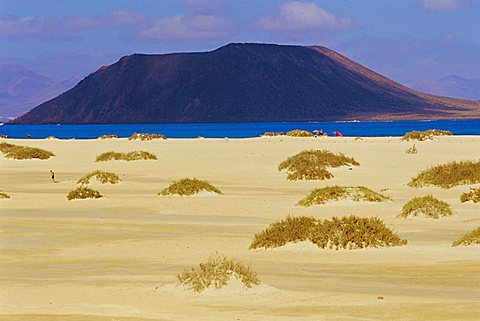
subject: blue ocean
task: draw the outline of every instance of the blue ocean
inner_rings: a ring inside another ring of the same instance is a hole
[[[194,138],[201,136],[208,138],[240,138],[257,137],[265,132],[285,132],[295,129],[302,129],[310,131],[317,130],[322,130],[330,135],[335,131],[339,131],[345,136],[377,137],[382,136],[401,136],[406,132],[415,130],[439,129],[452,131],[456,135],[480,135],[480,120],[435,120],[431,121],[389,121],[315,122],[272,122],[250,123],[197,123],[175,124],[118,124],[96,125],[0,125],[0,135],[7,135],[11,138],[25,138],[28,133],[33,138],[45,138],[49,136],[54,136],[61,139],[92,139],[104,135],[117,135],[121,137],[130,137],[134,132],[141,133],[158,133],[163,134],[170,138]]]

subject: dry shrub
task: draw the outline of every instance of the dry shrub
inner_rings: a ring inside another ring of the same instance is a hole
[[[177,279],[180,284],[196,292],[201,292],[211,286],[214,286],[217,290],[227,285],[232,275],[233,276],[238,279],[248,288],[250,288],[254,285],[260,285],[261,283],[257,276],[256,272],[252,270],[250,266],[247,266],[240,262],[228,258],[222,255],[217,255],[216,257],[210,258],[205,262],[199,264],[198,268],[193,268],[184,271],[177,276]]]
[[[475,203],[479,203],[480,201],[480,188],[471,188],[469,193],[464,193],[460,196],[460,200],[462,203],[470,201],[472,201]]]
[[[411,187],[420,187],[432,185],[447,189],[459,185],[480,183],[480,161],[475,162],[471,161],[455,161],[448,163],[431,167],[421,172],[407,184]]]
[[[266,132],[260,136],[264,136],[271,137],[276,136],[283,136],[286,134],[283,132]]]
[[[10,197],[9,195],[5,193],[0,191],[0,199],[9,199]]]
[[[286,133],[287,136],[296,137],[313,137],[314,135],[314,134],[308,131],[304,130],[300,130],[296,129],[298,130],[293,130]]]
[[[47,159],[52,156],[56,156],[52,152],[38,148],[32,147],[15,145],[3,142],[0,145],[0,150],[6,158],[21,159],[43,159],[41,160]]]
[[[446,130],[442,130],[430,129],[431,130],[423,131],[413,131],[405,133],[401,140],[405,141],[414,140],[424,141],[425,140],[432,139],[436,136],[440,136],[453,135],[451,131]]]
[[[290,157],[278,166],[279,171],[286,169],[287,171],[287,179],[292,180],[321,180],[333,178],[333,174],[326,170],[327,166],[334,168],[346,165],[353,165],[358,166],[359,164],[355,159],[347,157],[341,153],[335,154],[327,150],[308,150],[300,152],[300,153]]]
[[[310,217],[287,218],[287,220],[271,224],[268,228],[261,232],[256,234],[250,246],[251,249],[262,248],[273,248],[282,246],[290,242],[295,242],[308,240],[322,248],[338,249],[342,248],[351,250],[372,247],[401,246],[407,244],[407,240],[402,240],[394,231],[386,226],[383,221],[375,217],[369,218],[363,218],[352,215],[347,217],[327,219],[323,220]]]
[[[135,151],[127,153],[122,153],[110,151],[110,152],[103,153],[96,158],[96,162],[100,162],[114,160],[134,161],[139,160],[156,160],[157,158],[154,154],[144,151]]]
[[[466,246],[473,245],[480,245],[480,227],[477,227],[477,228],[465,234],[457,240],[453,241],[452,246],[456,247],[460,245]]]
[[[405,151],[406,154],[417,154],[418,152],[417,147],[416,149],[415,143],[414,145],[406,150]]]
[[[390,199],[390,198],[379,193],[377,193],[366,187],[362,186],[355,186],[357,187],[349,186],[331,186],[322,188],[315,189],[306,197],[298,202],[297,205],[306,206],[306,207],[319,204],[324,204],[331,200],[336,200],[345,199],[349,198],[357,202],[361,201],[376,202],[382,202]]]
[[[313,229],[317,223],[317,220],[313,217],[308,217],[304,216],[300,217],[294,217],[288,216],[287,218],[279,222],[272,223],[269,227],[255,235],[253,240],[250,245],[250,249],[265,248],[273,248],[283,246],[288,243],[295,242],[304,241],[310,238]]]
[[[402,218],[406,218],[409,216],[416,216],[423,215],[427,217],[437,219],[444,216],[449,216],[454,214],[449,204],[436,198],[431,195],[420,197],[416,197],[412,199],[403,206],[402,213],[398,216]]]
[[[139,133],[134,133],[127,139],[130,140],[135,140],[139,139],[142,141],[147,140],[160,139],[164,139],[168,138],[164,135],[162,134],[157,134]]]
[[[110,139],[119,138],[119,136],[114,134],[110,135],[103,135],[97,138],[102,139]]]
[[[352,250],[372,247],[376,248],[380,247],[401,246],[407,244],[407,240],[403,240],[391,229],[386,226],[383,221],[376,217],[367,218],[363,218],[352,215],[351,216],[339,218],[333,216],[332,220],[324,220],[315,226],[313,230],[310,238],[312,242],[323,249],[328,248],[337,250],[340,248]]]
[[[188,196],[192,195],[197,194],[202,191],[213,192],[213,193],[222,194],[220,190],[206,181],[196,179],[196,178],[190,179],[192,178],[184,178],[174,182],[168,187],[157,194],[160,195],[174,195],[174,194],[182,196]]]
[[[81,186],[76,189],[72,191],[71,190],[67,196],[67,199],[70,200],[75,199],[100,198],[103,196],[98,191],[85,186]]]
[[[115,184],[121,181],[118,175],[114,173],[98,170],[95,171],[90,173],[86,175],[77,181],[77,184],[89,184],[91,178],[95,177],[98,181],[104,184],[108,183]]]

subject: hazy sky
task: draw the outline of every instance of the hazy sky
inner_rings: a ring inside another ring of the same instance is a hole
[[[116,62],[121,56],[136,53],[163,53],[183,51],[209,51],[230,42],[262,42],[288,44],[317,44],[329,47],[399,82],[407,84],[420,80],[434,80],[453,74],[468,78],[480,78],[480,0],[327,0],[293,1],[258,0],[85,0],[0,0],[0,63],[19,63],[32,70],[60,78],[67,78],[77,74],[84,76],[102,65]]]

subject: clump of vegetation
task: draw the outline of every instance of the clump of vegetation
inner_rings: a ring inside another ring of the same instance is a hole
[[[76,189],[72,191],[71,190],[67,196],[68,201],[69,200],[75,199],[79,199],[96,198],[94,199],[100,198],[103,196],[98,191],[85,186],[81,186]]]
[[[306,207],[319,204],[324,204],[331,200],[336,200],[345,199],[349,198],[357,202],[361,201],[376,202],[382,202],[390,199],[389,197],[375,192],[368,188],[363,186],[331,186],[327,187],[315,189],[306,197],[298,202],[297,205],[305,206]]]
[[[77,181],[77,184],[89,184],[91,178],[96,178],[100,183],[104,184],[108,183],[113,184],[120,182],[120,179],[118,175],[114,173],[98,170],[95,171],[90,173],[86,175]]]
[[[8,194],[1,191],[0,192],[0,199],[9,199],[10,197]]]
[[[215,286],[215,289],[219,289],[227,285],[232,275],[233,276],[238,279],[248,288],[250,288],[254,285],[260,285],[261,283],[256,272],[252,270],[250,266],[247,266],[240,262],[228,258],[222,255],[217,255],[216,257],[210,258],[205,262],[199,264],[198,268],[193,268],[184,271],[177,276],[177,279],[180,284],[196,292],[201,292],[211,286]]]
[[[471,188],[469,193],[464,193],[460,196],[460,200],[462,203],[470,201],[472,201],[475,203],[479,203],[480,201],[480,188]]]
[[[3,142],[0,145],[0,150],[6,158],[21,159],[47,159],[52,156],[55,156],[54,153],[43,149],[32,147],[16,145]]]
[[[401,140],[405,141],[414,140],[422,141],[430,139],[432,139],[436,136],[440,136],[453,135],[451,131],[446,130],[442,130],[430,129],[431,130],[423,131],[413,131],[405,133]]]
[[[206,181],[196,179],[196,178],[190,179],[192,178],[185,178],[174,182],[168,187],[157,194],[160,195],[174,195],[174,194],[182,196],[188,196],[192,195],[197,194],[202,191],[213,192],[213,193],[222,194],[220,190]]]
[[[295,242],[308,240],[315,244],[320,248],[341,249],[358,249],[372,247],[399,246],[407,244],[407,240],[402,240],[394,231],[386,226],[383,221],[375,217],[369,218],[363,218],[352,215],[347,217],[327,219],[323,220],[312,217],[299,217],[295,218],[289,217],[285,220],[272,224],[263,231],[255,235],[250,247],[251,249],[264,248],[273,248],[282,246],[290,242]]]
[[[454,214],[449,204],[436,198],[431,195],[420,197],[416,197],[412,199],[403,206],[402,213],[398,216],[402,218],[406,218],[409,216],[416,216],[423,215],[427,217],[437,219],[444,216],[449,216]]]
[[[326,170],[327,166],[334,168],[346,165],[353,165],[358,166],[359,164],[355,159],[348,157],[341,153],[335,154],[327,150],[307,150],[290,157],[278,166],[279,171],[286,169],[287,171],[287,179],[292,180],[321,180],[333,178],[333,174]]]
[[[405,151],[406,154],[417,154],[418,152],[417,147],[416,149],[415,143],[414,145],[406,150]]]
[[[455,161],[448,163],[431,167],[421,172],[407,184],[411,187],[420,187],[432,185],[441,187],[442,188],[451,188],[458,185],[473,184],[480,183],[480,161],[475,162],[471,161]]]
[[[295,137],[313,137],[314,135],[314,134],[308,131],[304,130],[300,130],[296,129],[296,130],[289,131],[285,134],[288,136]]]
[[[270,137],[277,136],[283,136],[286,134],[283,132],[266,132],[260,136],[266,136]]]
[[[161,134],[157,134],[139,133],[134,133],[127,139],[130,140],[135,140],[139,139],[143,141],[145,140],[162,139],[167,139],[167,137],[165,135]]]
[[[250,246],[250,249],[265,248],[273,248],[283,246],[288,243],[309,240],[313,229],[317,223],[317,220],[313,217],[301,216],[303,217],[296,217],[288,216],[286,219],[273,223],[266,229],[256,234]]]
[[[144,151],[135,151],[127,153],[122,153],[110,151],[97,156],[96,161],[96,162],[100,162],[114,160],[134,161],[139,160],[156,160],[157,158],[154,154]]]
[[[110,139],[119,138],[119,136],[114,134],[110,135],[103,135],[97,138],[102,139]]]
[[[480,227],[477,227],[477,228],[465,234],[457,240],[453,241],[452,246],[456,247],[460,245],[468,246],[471,245],[480,245]]]

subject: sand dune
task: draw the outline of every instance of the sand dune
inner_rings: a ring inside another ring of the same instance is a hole
[[[459,186],[447,190],[435,187],[411,188],[405,184],[419,172],[430,166],[456,160],[480,160],[480,136],[453,136],[417,143],[418,155],[404,154],[413,142],[401,142],[399,138],[310,138],[268,137],[248,139],[177,139],[146,141],[129,141],[125,139],[91,140],[8,140],[8,142],[43,148],[54,152],[56,156],[47,160],[10,160],[0,155],[0,188],[12,198],[0,200],[0,320],[44,321],[179,320],[476,320],[480,312],[480,247],[474,246],[453,248],[450,243],[464,233],[480,225],[480,204],[460,203],[459,196],[472,186]],[[409,243],[405,247],[353,250],[322,250],[309,243],[292,244],[272,250],[248,250],[253,235],[273,222],[291,215],[311,215],[321,218],[352,214],[364,217],[377,216]],[[261,286],[247,290],[234,282],[225,288],[197,294],[176,285],[176,274],[195,265],[217,252],[251,265],[262,282]],[[277,165],[288,157],[306,149],[327,149],[354,157],[361,166],[329,169],[336,177],[325,181],[287,181],[285,172],[277,171]],[[391,197],[392,201],[377,203],[342,201],[304,208],[295,204],[313,189],[330,185],[365,186]],[[436,220],[420,217],[404,219],[396,218],[411,197],[429,194],[450,203],[455,215]],[[66,194],[77,187],[76,180],[97,169],[118,173],[122,181],[114,185],[93,182],[91,186],[104,194],[103,199],[67,201]],[[219,188],[225,195],[203,194],[197,197],[163,197],[156,194],[172,182],[185,177],[204,179]],[[111,150],[121,152],[143,150],[156,154],[158,161],[126,161],[94,162],[97,155]],[[58,183],[52,183],[49,169],[55,170]]]

